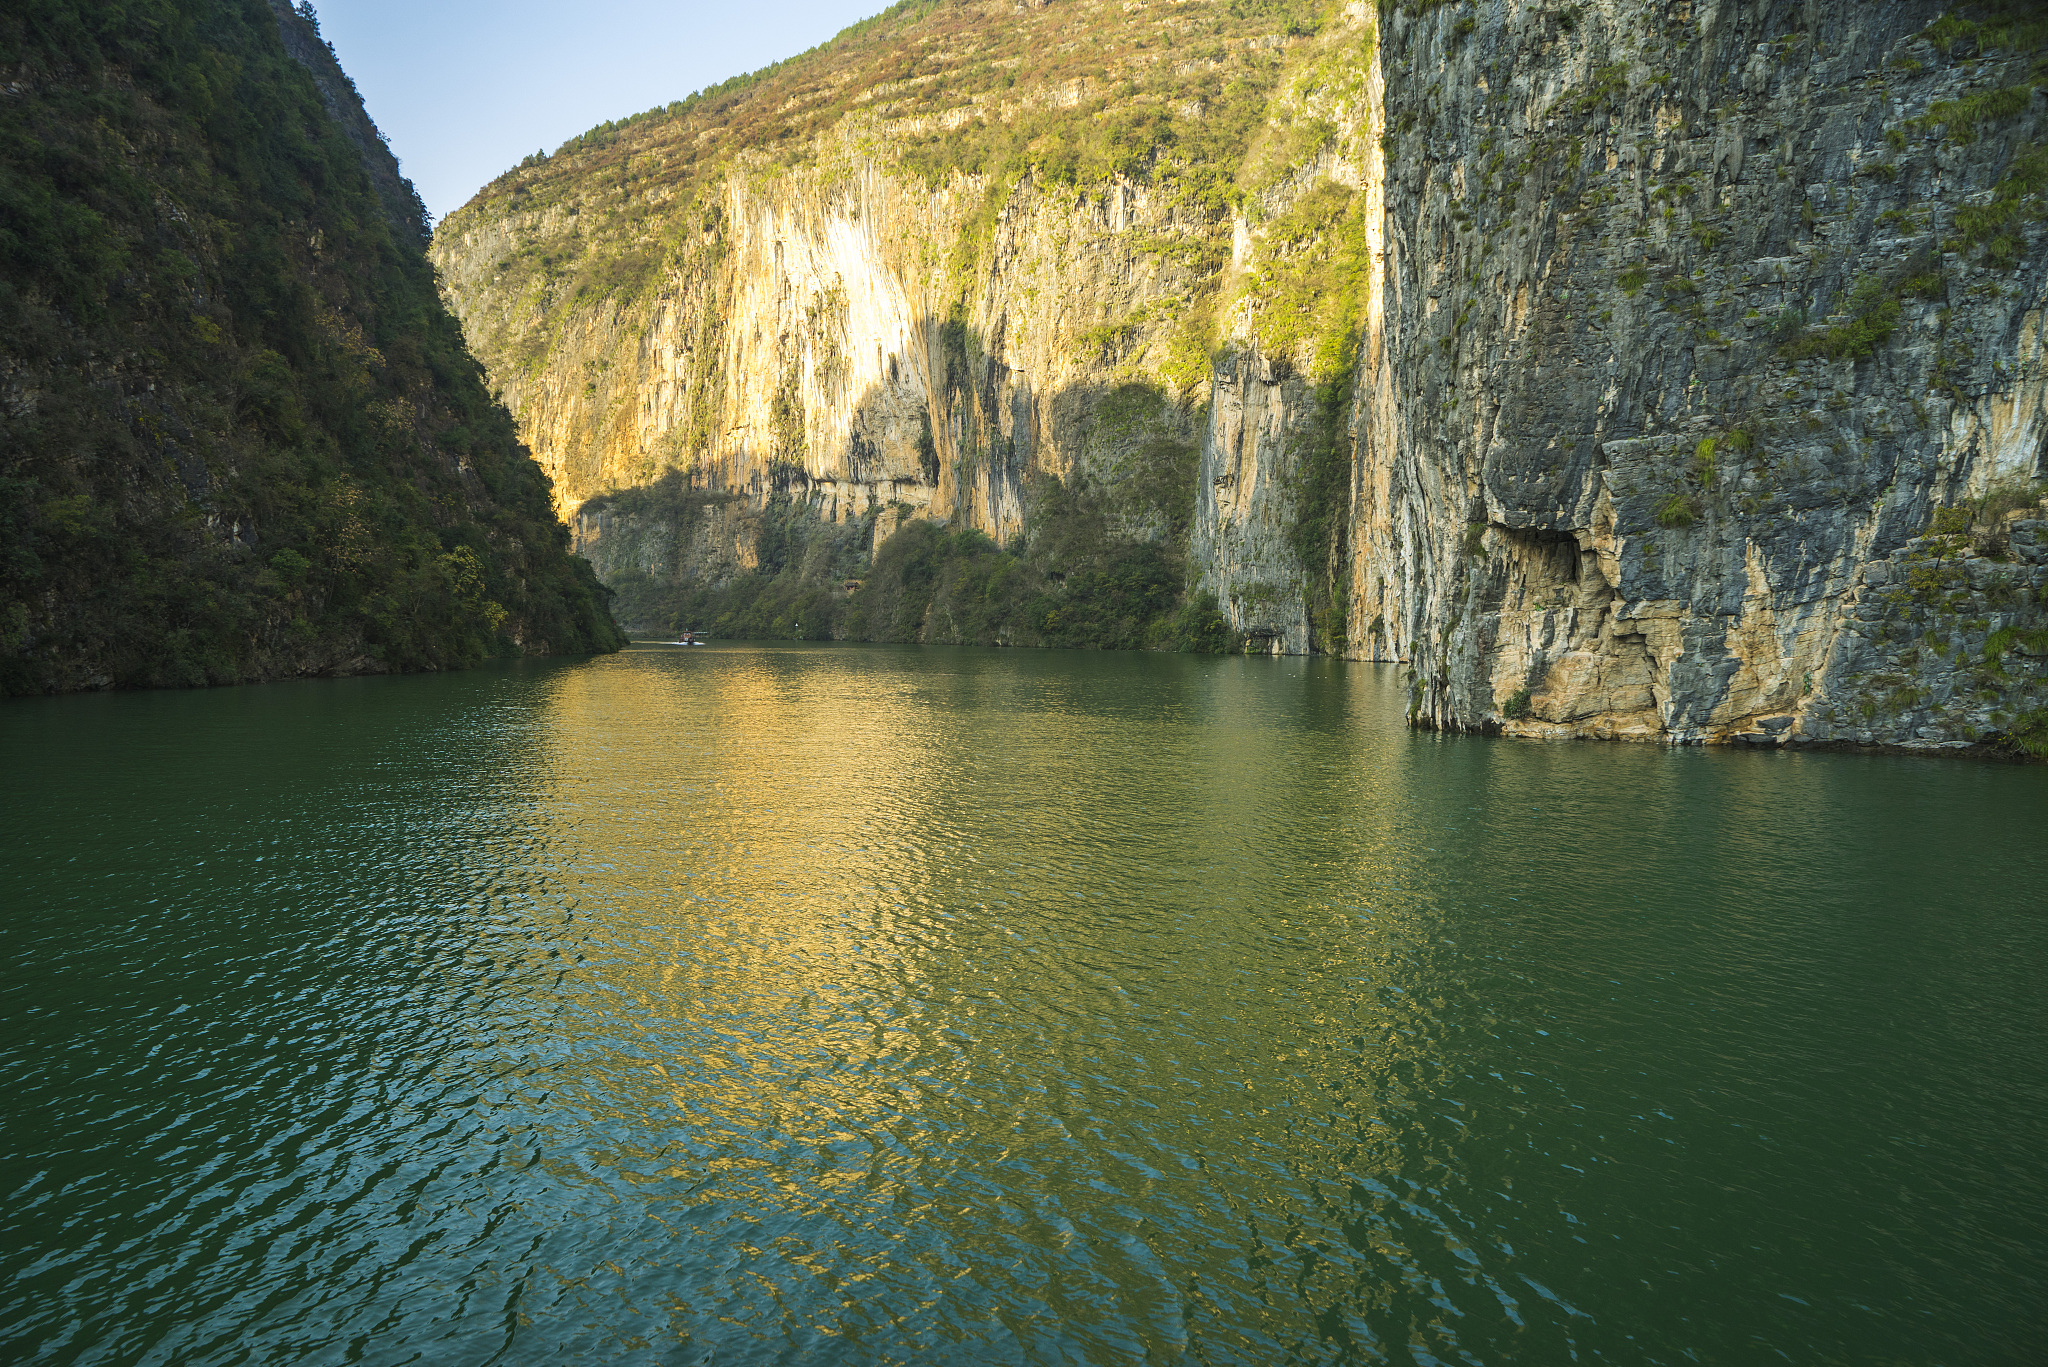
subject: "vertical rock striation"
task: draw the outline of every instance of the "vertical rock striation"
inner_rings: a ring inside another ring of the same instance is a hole
[[[1646,17],[1618,6],[1576,6],[1576,23],[1537,7],[1501,7],[1464,26],[1447,12],[1389,18],[1388,240],[1381,307],[1388,365],[1368,384],[1354,615],[1384,622],[1395,653],[1414,662],[1418,722],[1457,729],[1698,741],[1842,741],[1934,746],[1983,738],[2028,704],[2030,684],[1986,684],[1985,708],[1868,707],[1872,630],[1860,576],[1927,529],[1936,509],[2038,478],[2043,436],[2038,331],[2048,270],[2029,211],[1988,235],[1969,210],[2040,189],[2030,144],[2043,111],[2025,44],[1962,39],[1950,53],[1927,36],[1935,5],[1697,4]],[[2016,588],[2009,626],[2039,605]]]

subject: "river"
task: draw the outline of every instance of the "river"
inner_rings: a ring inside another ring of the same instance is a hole
[[[1912,758],[1516,742],[1409,732],[1396,669],[1326,661],[848,646],[712,646],[431,676],[15,701],[0,707],[5,1232],[0,1357],[57,1363],[1490,1363],[2035,1362],[2048,1230],[2048,770]]]

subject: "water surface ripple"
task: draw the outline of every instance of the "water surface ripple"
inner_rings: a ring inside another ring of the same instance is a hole
[[[2030,1362],[2037,1349],[2048,1248],[2047,787],[2043,770],[1900,759],[1521,744],[1408,733],[1393,669],[1322,662],[896,648],[662,649],[440,677],[14,702],[2,709],[5,938],[0,1357],[59,1363],[1481,1363]]]

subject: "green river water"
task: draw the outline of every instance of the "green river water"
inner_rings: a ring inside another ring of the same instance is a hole
[[[1395,669],[1324,661],[872,647],[732,646],[496,667],[468,674],[8,702],[0,711],[4,791],[0,1361],[65,1363],[2039,1363],[2048,1242],[2048,770],[1938,760],[1526,743],[1410,733]]]

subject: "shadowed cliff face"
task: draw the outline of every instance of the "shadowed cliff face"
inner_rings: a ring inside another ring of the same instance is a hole
[[[0,695],[458,667],[493,655],[578,653],[617,648],[621,639],[590,566],[572,557],[546,485],[436,292],[419,204],[310,19],[275,0],[139,0],[127,6],[39,0],[0,12],[0,43],[10,69],[0,117]]]
[[[1408,662],[1417,723],[1457,729],[1672,740],[2024,746],[2039,713],[2040,576],[2027,484],[2043,472],[2041,199],[2048,104],[2033,83],[2048,37],[2018,9],[1839,3],[1697,3],[1648,14],[1616,5],[1391,6],[1232,31],[1225,70],[1261,113],[1227,149],[1227,195],[1199,194],[1186,133],[1096,178],[1061,170],[1063,139],[1086,139],[1114,102],[1057,121],[1077,74],[983,92],[971,67],[848,97],[864,33],[779,70],[762,98],[836,89],[847,110],[819,123],[803,153],[720,146],[699,112],[652,120],[510,175],[445,224],[433,247],[452,299],[566,506],[675,472],[760,508],[779,491],[878,545],[909,517],[982,530],[1005,547],[1032,537],[1034,479],[1112,492],[1148,449],[1102,412],[1104,396],[1141,382],[1167,398],[1156,426],[1198,446],[1184,546],[1189,593],[1212,591],[1247,646]],[[1094,59],[1097,84],[1129,79],[1134,107],[1217,56],[1192,49],[1217,11],[1194,3],[1117,28]],[[963,153],[936,173],[924,147],[1018,129],[1007,171]],[[581,525],[592,556],[650,540],[610,513]],[[753,571],[736,530],[733,551],[658,572],[719,578]],[[948,51],[973,53],[979,18],[949,10]],[[634,191],[691,155],[689,185]],[[1110,23],[1108,7],[1075,4],[1061,23]],[[1163,103],[1183,128],[1220,116]]]
[[[352,81],[341,67],[332,47],[320,36],[316,20],[301,15],[287,0],[268,0],[286,53],[310,75],[327,115],[353,148],[376,193],[394,237],[402,245],[415,251],[424,250],[430,234],[424,204],[368,113]]]

